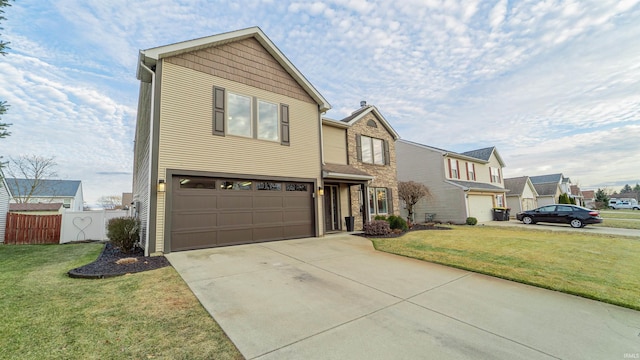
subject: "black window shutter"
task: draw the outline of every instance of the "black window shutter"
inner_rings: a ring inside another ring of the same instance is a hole
[[[280,104],[281,112],[280,110],[281,122],[281,145],[290,146],[290,131],[289,110],[289,106],[285,104]]]
[[[386,165],[390,165],[390,159],[389,142],[386,140],[384,140],[384,164]]]
[[[225,89],[220,87],[214,87],[213,125],[213,135],[217,135],[224,136],[225,134]]]
[[[358,161],[362,161],[361,142],[361,136],[360,134],[356,134],[356,147],[357,159]]]
[[[389,214],[393,214],[393,197],[392,190],[391,188],[387,188],[387,200],[388,212]]]

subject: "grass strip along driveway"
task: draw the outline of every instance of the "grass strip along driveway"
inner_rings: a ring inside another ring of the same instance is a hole
[[[640,211],[628,210],[601,210],[600,215],[604,218],[604,222],[601,224],[594,224],[594,226],[606,227],[621,228],[632,229],[636,229],[640,230]]]
[[[99,280],[73,279],[65,275],[68,270],[91,262],[97,258],[103,246],[99,244],[74,244],[70,245],[0,245],[0,317],[2,321],[0,328],[0,359],[151,359],[155,358],[178,359],[242,359],[241,355],[215,322],[208,314],[172,267],[146,272]]]
[[[448,231],[431,230],[410,232],[398,238],[373,239],[374,246],[378,250],[463,269],[598,300],[634,309],[640,310],[640,260],[640,239],[590,234],[482,226],[454,226]]]

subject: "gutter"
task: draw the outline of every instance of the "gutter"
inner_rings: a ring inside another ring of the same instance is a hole
[[[149,256],[149,237],[150,215],[151,213],[150,208],[152,192],[152,188],[154,188],[151,183],[152,176],[153,142],[154,120],[155,89],[156,73],[146,66],[143,61],[140,61],[140,66],[152,75],[151,84],[150,115],[149,118],[150,122],[149,139],[148,179],[149,183],[148,192],[148,199],[146,219],[147,228],[145,232],[144,246],[145,252],[145,256]]]

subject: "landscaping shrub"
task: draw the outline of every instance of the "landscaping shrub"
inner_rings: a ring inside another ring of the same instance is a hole
[[[392,215],[387,218],[387,220],[392,230],[398,229],[402,231],[407,231],[408,229],[408,225],[406,221],[401,217],[393,215]]]
[[[374,220],[387,220],[386,216],[384,215],[376,215],[374,218]]]
[[[466,220],[466,224],[469,225],[476,225],[477,223],[477,219],[474,217],[468,217]]]
[[[118,217],[118,218],[109,219],[107,227],[107,236],[113,245],[119,247],[122,252],[127,253],[131,252],[134,247],[137,243],[139,239],[140,220],[132,217]]]
[[[389,223],[385,220],[374,220],[365,224],[364,225],[364,231],[365,235],[370,236],[378,236],[390,234],[391,230]]]

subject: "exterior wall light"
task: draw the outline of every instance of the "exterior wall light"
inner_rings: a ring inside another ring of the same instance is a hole
[[[324,195],[324,191],[323,187],[318,187],[318,194],[319,196],[323,196]]]
[[[166,190],[166,184],[164,179],[160,179],[158,180],[157,191],[160,192],[165,192]]]

